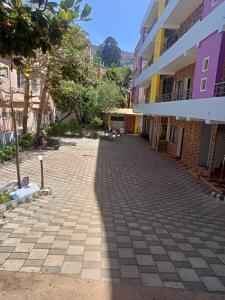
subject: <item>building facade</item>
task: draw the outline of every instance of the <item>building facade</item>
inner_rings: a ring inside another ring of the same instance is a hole
[[[6,59],[0,59],[0,71],[1,75],[0,94],[0,146],[6,144],[10,143],[13,138],[12,120],[11,116],[10,103],[10,88],[13,92],[13,105],[16,112],[17,124],[18,133],[22,133],[23,120],[24,98],[24,75],[15,68],[11,69],[11,61]],[[32,82],[30,87],[31,95],[29,110],[28,125],[28,131],[32,132],[36,130],[38,112],[40,100],[39,98],[40,92],[40,84],[35,78]],[[54,122],[55,114],[55,108],[53,102],[49,96],[47,105],[44,112],[42,123],[42,127],[47,127],[50,122]]]
[[[152,0],[142,22],[139,41],[135,53],[135,79],[133,85],[133,93],[134,111],[144,114],[142,135],[149,139],[151,146],[158,151],[163,151],[198,172],[203,176],[212,177],[219,182],[223,182],[225,175],[223,164],[225,157],[225,14],[225,0]]]

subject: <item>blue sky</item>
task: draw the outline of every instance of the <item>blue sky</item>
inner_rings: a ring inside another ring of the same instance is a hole
[[[92,14],[91,12],[92,21],[85,23],[80,24],[85,30],[89,32],[90,39],[93,44],[99,45],[104,41],[106,37],[110,35],[117,39],[120,49],[133,52],[138,40],[139,36],[140,25],[144,15],[151,0],[86,0],[87,3],[92,6]]]

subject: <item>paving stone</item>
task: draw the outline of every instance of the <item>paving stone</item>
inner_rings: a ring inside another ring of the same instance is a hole
[[[163,287],[163,283],[159,275],[157,274],[141,274],[142,282],[143,280],[143,285],[147,286],[156,287]]]
[[[84,251],[85,247],[83,246],[69,246],[67,251],[67,255],[83,255],[84,253]]]
[[[186,281],[188,282],[184,282],[184,284],[185,288],[193,291],[205,291],[206,289],[204,285],[202,285],[204,284],[200,282],[196,282]]]
[[[201,277],[202,282],[203,282],[206,287],[208,291],[215,292],[225,292],[225,287],[220,281],[217,277]]]
[[[32,252],[31,250],[29,257],[28,255],[28,259],[45,259],[48,253],[48,250],[44,249],[32,249]]]
[[[169,250],[168,254],[172,261],[186,261],[187,259],[183,253],[182,252],[170,251]]]
[[[183,283],[181,282],[165,282],[167,281],[163,282],[164,286],[164,287],[168,288],[179,289],[185,289],[185,287]]]
[[[21,259],[7,259],[0,269],[10,271],[19,271],[22,266],[23,265],[25,261]]]
[[[33,243],[21,243],[15,248],[15,252],[31,252],[31,251],[33,248],[35,244]]]
[[[136,255],[136,257],[138,265],[143,266],[150,266],[155,265],[155,263],[151,255]]]
[[[133,249],[127,248],[120,248],[118,249],[119,257],[122,258],[135,258],[135,255]]]
[[[157,267],[160,273],[176,273],[176,270],[172,262],[160,261],[158,262],[156,262]]]
[[[102,258],[102,266],[101,264],[102,269],[119,269],[119,260],[115,258]]]
[[[199,282],[200,280],[200,279],[196,272],[194,271],[196,270],[190,269],[181,268],[176,270],[178,271],[178,272],[182,280],[182,281],[193,282]]]
[[[162,255],[166,255],[167,253],[164,248],[165,247],[159,246],[150,246],[149,249],[150,247],[151,254]]]
[[[121,265],[121,277],[124,278],[139,278],[140,276],[137,266],[129,265]]]
[[[22,272],[37,273],[39,273],[41,269],[41,267],[23,267],[19,270]]]
[[[23,267],[40,267],[44,265],[44,260],[38,259],[27,259],[24,263]]]
[[[100,262],[101,260],[101,252],[97,251],[85,251],[84,254],[84,261],[93,262]]]
[[[210,265],[210,266],[215,274],[218,276],[225,277],[225,265],[219,264],[214,264]]]
[[[75,274],[77,275],[81,273],[82,263],[80,262],[64,262],[62,266],[61,273],[70,274]]]
[[[60,267],[63,265],[64,257],[63,255],[48,255],[46,258],[45,263],[44,261],[44,266]]]
[[[100,280],[101,276],[101,270],[99,269],[83,269],[81,273],[81,277],[86,279],[99,280]]]
[[[195,257],[190,257],[192,258],[188,258],[188,259],[191,264],[193,268],[209,268],[209,267],[203,258]]]

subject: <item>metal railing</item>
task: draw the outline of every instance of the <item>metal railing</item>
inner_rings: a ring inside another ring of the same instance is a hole
[[[198,7],[191,17],[189,17],[184,25],[178,32],[176,35],[171,37],[165,44],[162,50],[162,54],[163,53],[173,46],[177,41],[199,21],[202,19],[203,7],[203,5],[202,5]]]
[[[225,95],[225,82],[219,82],[221,83],[216,83],[215,88],[214,96],[217,97],[224,97]]]
[[[181,100],[188,100],[192,98],[192,89],[188,89],[190,90],[184,90],[179,92],[175,92],[161,95],[158,100],[160,102],[178,101]]]

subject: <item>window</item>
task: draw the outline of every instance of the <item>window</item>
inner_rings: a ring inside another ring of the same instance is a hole
[[[203,78],[202,80],[201,78],[200,91],[201,92],[206,91],[207,79],[208,78]]]
[[[32,92],[37,92],[37,79],[35,78],[31,80],[31,88]]]
[[[124,121],[124,117],[114,116],[112,116],[111,119],[111,121]]]
[[[160,139],[161,140],[166,140],[167,130],[167,125],[166,124],[162,124],[161,132]]]
[[[4,78],[8,78],[9,74],[8,69],[8,67],[0,65],[0,77],[4,79]]]
[[[172,125],[170,127],[170,131],[169,142],[175,143],[176,141],[176,126]]]
[[[218,0],[212,0],[212,6],[211,4],[212,8],[214,6],[218,3]]]
[[[17,125],[18,127],[22,127],[23,125],[23,111],[17,111],[16,114]]]
[[[24,89],[24,83],[25,79],[24,81],[24,76],[22,72],[20,71],[18,71],[17,74],[17,85],[19,89]]]
[[[209,57],[205,58],[204,57],[202,68],[202,72],[204,72],[208,70],[209,64]]]

